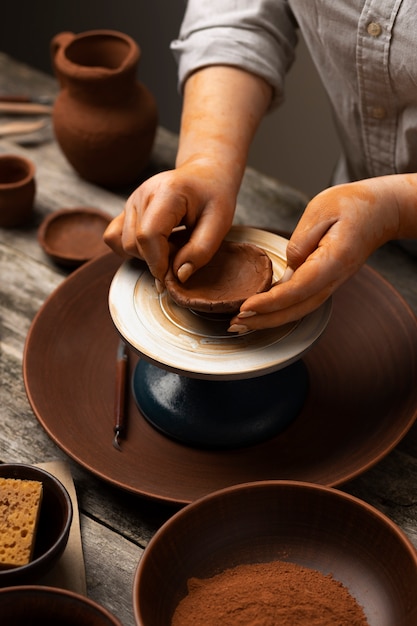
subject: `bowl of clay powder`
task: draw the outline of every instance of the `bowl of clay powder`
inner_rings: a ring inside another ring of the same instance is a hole
[[[133,595],[134,614],[137,626],[248,626],[255,623],[261,626],[319,624],[323,626],[389,626],[396,624],[411,626],[417,625],[417,552],[402,530],[376,509],[357,498],[335,489],[309,483],[273,480],[242,484],[212,493],[186,506],[167,521],[152,538],[139,561],[134,580]]]

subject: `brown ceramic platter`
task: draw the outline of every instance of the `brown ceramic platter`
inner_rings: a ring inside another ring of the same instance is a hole
[[[38,241],[45,252],[57,263],[65,266],[76,267],[89,260],[110,250],[103,240],[104,231],[112,219],[110,215],[94,207],[62,208],[49,214],[40,225],[38,232]]]
[[[417,401],[414,384],[417,377],[417,321],[412,311],[394,288],[366,265],[334,295],[332,317],[320,339],[303,358],[309,372],[311,389],[301,414],[285,432],[263,444],[231,451],[202,450],[176,443],[158,432],[139,414],[131,394],[127,405],[128,431],[121,452],[113,447],[113,403],[116,353],[119,339],[108,310],[109,286],[122,261],[111,252],[94,259],[77,270],[54,291],[35,317],[28,335],[24,355],[24,380],[29,400],[37,418],[54,442],[83,467],[117,487],[161,501],[185,504],[216,490],[240,483],[268,479],[291,479],[336,486],[360,474],[384,457],[403,437],[417,418]],[[130,369],[138,358],[131,353]]]

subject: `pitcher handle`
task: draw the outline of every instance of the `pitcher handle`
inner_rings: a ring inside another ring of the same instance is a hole
[[[51,41],[50,46],[50,50],[52,59],[54,59],[59,49],[67,45],[75,38],[75,33],[68,31],[64,31],[54,36]]]
[[[67,46],[74,39],[76,35],[72,32],[68,31],[63,32],[59,33],[52,38],[50,45],[50,51],[53,68],[55,75],[62,86],[64,79],[57,67],[55,59],[57,54],[60,49]]]

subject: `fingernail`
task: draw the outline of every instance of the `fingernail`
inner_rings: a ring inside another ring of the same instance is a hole
[[[257,313],[254,311],[242,311],[236,316],[241,319],[255,316]]]
[[[178,270],[177,275],[178,278],[181,282],[185,282],[191,275],[193,273],[194,267],[190,262],[185,262]]]
[[[165,288],[163,284],[159,279],[155,278],[155,286],[158,293],[159,294],[161,294],[164,290]]]
[[[287,282],[291,277],[294,273],[294,271],[292,268],[288,267],[287,267],[284,272],[281,278],[278,282],[281,283]]]
[[[236,324],[232,324],[228,329],[228,332],[235,333],[239,333],[239,334],[247,332],[248,330],[247,326],[243,325]]]

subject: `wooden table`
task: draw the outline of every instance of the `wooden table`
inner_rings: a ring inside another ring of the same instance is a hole
[[[38,463],[58,459],[68,460],[75,483],[81,515],[81,529],[86,568],[88,595],[114,612],[125,626],[133,625],[132,594],[133,575],[144,548],[156,530],[176,510],[168,505],[146,500],[120,490],[100,480],[69,459],[49,438],[35,417],[28,402],[22,376],[22,361],[25,339],[34,316],[47,297],[69,274],[46,257],[37,242],[37,227],[47,214],[59,208],[85,205],[96,206],[114,216],[119,213],[130,190],[116,194],[81,180],[68,164],[58,148],[50,126],[34,134],[0,139],[0,153],[10,152],[28,156],[36,165],[37,194],[34,220],[25,228],[10,230],[0,229],[2,350],[1,355],[2,382],[0,404],[0,461]],[[343,486],[344,490],[361,498],[385,513],[404,530],[417,547],[417,426],[414,426],[400,444],[384,459],[360,477]],[[301,193],[248,168],[240,194],[235,222],[291,231],[308,200]],[[417,261],[394,244],[388,244],[374,254],[369,263],[391,282],[417,313]],[[36,96],[54,96],[58,90],[55,79],[16,62],[4,54],[0,54],[0,93],[26,92]],[[176,137],[160,127],[147,176],[155,171],[172,167],[176,149]]]

